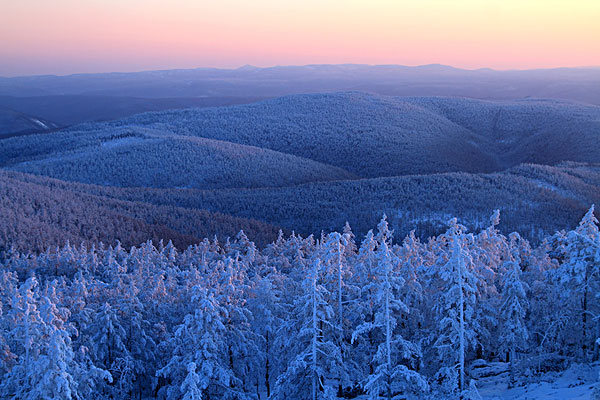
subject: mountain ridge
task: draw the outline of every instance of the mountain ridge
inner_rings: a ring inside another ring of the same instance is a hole
[[[236,223],[265,244],[282,228],[306,235],[339,229],[347,220],[361,236],[386,212],[393,227],[403,234],[414,228],[421,237],[438,234],[451,214],[457,216],[474,229],[483,225],[492,209],[502,210],[505,230],[525,230],[531,224],[540,228],[527,234],[534,241],[556,229],[569,225],[593,203],[600,203],[600,149],[597,145],[600,133],[600,107],[556,100],[493,101],[451,97],[394,97],[353,91],[333,93],[294,95],[244,105],[149,112],[107,122],[87,122],[52,133],[0,139],[0,173],[13,177],[10,207],[16,210],[35,209],[26,191],[14,189],[18,182],[35,182],[38,204],[47,204],[70,221],[63,199],[90,207],[89,217],[75,212],[75,217],[89,222],[84,231],[94,236],[103,225],[100,214],[110,212],[110,226],[139,226],[140,231],[157,238],[159,231],[183,244],[213,231],[232,236]],[[6,209],[4,218],[24,230],[14,233],[23,242],[26,223]],[[42,230],[51,229],[44,217],[33,214]],[[50,239],[38,238],[36,244]]]

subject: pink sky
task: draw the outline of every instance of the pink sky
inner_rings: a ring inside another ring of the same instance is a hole
[[[600,65],[600,1],[594,0],[308,0],[0,0],[0,76],[94,72],[203,67],[236,67],[246,64],[261,66],[320,63],[350,63],[415,65],[438,63],[467,68],[518,69]]]

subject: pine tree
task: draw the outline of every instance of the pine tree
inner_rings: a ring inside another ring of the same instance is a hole
[[[401,247],[398,248],[397,255],[400,259],[394,272],[398,274],[404,281],[404,283],[399,290],[399,296],[409,309],[409,313],[402,316],[402,323],[406,335],[415,338],[420,334],[420,327],[424,322],[424,314],[422,310],[424,307],[423,301],[424,291],[422,283],[422,278],[424,267],[424,247],[416,236],[413,230],[404,239]]]
[[[356,254],[358,250],[355,240],[355,235],[352,230],[348,221],[346,221],[343,230],[342,234],[346,239],[346,245],[344,251],[346,257],[350,257]]]
[[[352,278],[353,285],[359,288],[359,293],[353,305],[353,311],[354,319],[352,324],[353,330],[365,323],[373,323],[375,319],[375,299],[377,287],[377,280],[375,275],[377,270],[376,266],[377,262],[375,252],[377,247],[377,243],[372,230],[370,230],[361,243],[356,261],[355,272]],[[374,373],[374,368],[371,362],[376,353],[378,344],[376,342],[373,331],[369,331],[359,340],[355,341],[352,356],[359,368],[360,376],[359,380],[363,380],[368,376]]]
[[[125,344],[126,340],[126,332],[115,309],[108,303],[104,303],[96,313],[94,319],[94,323],[89,326],[87,334],[92,340],[90,346],[91,354],[98,363],[109,370],[116,358],[124,356],[127,351]]]
[[[326,300],[331,296],[322,282],[323,270],[321,260],[317,257],[312,260],[310,267],[305,270],[305,278],[302,282],[302,295],[297,297],[289,318],[283,325],[281,335],[285,335],[285,346],[289,353],[289,362],[285,370],[277,379],[272,396],[275,399],[299,398],[316,400],[318,398],[334,398],[334,392],[330,386],[326,385],[327,372],[332,370],[336,356],[339,351],[332,338],[324,336],[324,326],[331,326],[334,315],[333,307]],[[322,391],[323,395],[319,396]]]
[[[446,234],[440,238],[445,244],[446,248],[440,256],[434,271],[439,280],[439,286],[434,289],[439,292],[435,309],[437,316],[438,328],[434,345],[438,349],[440,360],[446,361],[440,371],[441,376],[445,375],[454,376],[452,369],[458,370],[458,383],[450,382],[449,388],[454,389],[465,390],[465,354],[468,346],[474,344],[477,336],[478,324],[474,317],[477,291],[477,280],[473,272],[473,262],[466,243],[473,240],[472,235],[464,235],[465,228],[457,223],[456,219],[452,219],[449,223],[450,227]],[[448,365],[448,360],[453,363]]]
[[[233,386],[237,385],[241,387],[232,387],[232,390],[250,392],[255,385],[253,380],[248,379],[249,372],[257,368],[258,358],[254,356],[259,353],[257,346],[259,339],[252,330],[253,316],[247,305],[248,298],[250,291],[250,281],[248,277],[249,264],[241,260],[233,260],[227,256],[220,271],[215,271],[217,275],[216,298],[220,305],[224,307],[225,311],[223,322],[226,328],[226,334],[223,339],[227,347],[227,352],[229,367],[240,380],[232,381]]]
[[[349,242],[349,237],[335,232],[328,235],[322,246],[323,260],[322,260],[328,276],[336,277],[331,282],[329,292],[334,296],[329,302],[335,305],[335,322],[331,334],[335,339],[335,343],[339,350],[336,360],[334,375],[338,382],[338,397],[342,396],[344,388],[352,386],[357,369],[357,365],[350,356],[352,350],[350,342],[348,312],[346,311],[350,295],[356,292],[356,288],[352,287],[346,279],[351,275],[350,269],[345,256],[345,249]]]
[[[30,399],[49,398],[59,400],[69,400],[78,398],[77,391],[78,384],[72,374],[77,368],[71,344],[70,336],[64,323],[58,315],[58,311],[54,304],[47,298],[43,298],[42,311],[42,317],[44,321],[44,329],[49,338],[49,342],[43,352],[33,361],[32,372],[28,376],[28,385],[21,388],[26,394],[25,398]],[[20,397],[18,392],[16,397]]]
[[[205,288],[197,286],[193,288],[194,293],[192,299],[194,312],[185,316],[183,323],[177,326],[173,336],[170,340],[172,351],[171,357],[166,365],[157,371],[157,375],[169,379],[170,384],[160,389],[161,394],[167,398],[181,398],[184,394],[182,390],[182,385],[188,373],[187,368],[192,362],[201,367],[198,372],[197,387],[210,398],[229,399],[244,399],[250,397],[239,390],[241,384],[240,379],[236,377],[229,364],[227,344],[223,339],[227,334],[227,329],[224,323],[224,316],[226,316],[226,309],[218,303],[214,295]]]
[[[277,365],[278,351],[274,343],[275,337],[281,326],[283,321],[284,307],[281,301],[281,291],[280,287],[283,276],[279,274],[277,270],[271,270],[263,276],[256,275],[251,297],[249,299],[248,306],[252,313],[254,318],[253,329],[260,342],[258,346],[259,350],[256,356],[260,365],[255,372],[257,383],[257,393],[264,389],[268,398],[271,394],[271,387],[273,378],[277,373]]]
[[[86,364],[81,364],[77,359],[73,351],[71,339],[73,327],[66,322],[69,314],[67,310],[59,310],[51,298],[45,296],[38,300],[36,295],[37,287],[35,279],[31,277],[23,286],[29,311],[24,314],[25,319],[18,322],[25,329],[17,329],[16,333],[26,333],[30,339],[35,338],[35,351],[30,347],[25,347],[25,354],[6,376],[0,387],[0,393],[7,398],[15,398],[28,400],[47,399],[68,400],[79,399],[90,393],[89,386],[94,387],[97,381],[104,379],[111,380],[110,373]]]
[[[509,352],[511,378],[510,385],[514,384],[515,380],[515,373],[516,351],[526,349],[527,340],[529,335],[525,320],[526,311],[528,306],[527,295],[526,291],[528,288],[526,283],[522,282],[521,277],[520,257],[514,243],[519,239],[517,234],[511,234],[511,256],[505,266],[506,272],[503,278],[502,295],[503,302],[501,308],[502,325],[500,338],[499,339],[501,351]]]
[[[470,249],[470,253],[473,260],[473,272],[477,281],[477,305],[474,319],[479,322],[479,328],[477,332],[477,358],[483,358],[490,355],[491,351],[497,349],[497,336],[492,334],[496,327],[500,324],[498,318],[500,311],[500,301],[499,288],[503,285],[500,281],[505,272],[505,260],[511,256],[507,239],[497,228],[500,222],[500,210],[495,210],[490,219],[490,225],[474,237],[474,242]],[[488,354],[483,355],[486,348]]]
[[[11,315],[7,316],[12,322],[8,327],[7,341],[13,342],[13,350],[17,355],[16,365],[12,366],[8,372],[0,383],[0,394],[6,398],[10,398],[14,397],[18,390],[26,384],[27,377],[32,367],[32,358],[37,357],[35,344],[39,345],[41,337],[43,336],[43,322],[39,313],[37,301],[38,295],[37,291],[38,289],[37,279],[32,277],[19,287],[14,287],[11,302]]]
[[[397,333],[398,324],[396,315],[409,313],[408,307],[397,297],[397,293],[404,284],[404,280],[394,272],[394,265],[399,261],[389,248],[392,234],[389,230],[385,216],[378,225],[376,262],[378,267],[374,275],[375,280],[374,295],[374,306],[376,310],[373,322],[369,322],[359,325],[353,335],[353,342],[357,337],[374,330],[380,331],[384,340],[380,344],[372,362],[375,366],[374,372],[368,376],[363,385],[369,395],[378,398],[383,394],[390,400],[400,394],[405,394],[411,392],[423,392],[429,389],[426,380],[413,369],[419,367],[421,352],[419,346],[403,338],[401,334]]]
[[[18,317],[12,311],[11,303],[14,301],[18,281],[15,272],[0,271],[0,377],[9,371],[13,365],[17,356],[11,348],[10,338],[9,334],[14,324],[13,318]]]
[[[594,342],[591,332],[589,314],[596,314],[600,311],[595,298],[600,292],[600,232],[598,228],[598,221],[594,215],[594,206],[592,205],[575,230],[568,232],[566,239],[566,260],[563,268],[564,274],[559,278],[566,286],[566,292],[571,296],[580,297],[579,306],[575,305],[573,312],[579,314],[580,323],[574,322],[575,326],[579,326],[581,330],[580,345],[580,357],[586,360],[590,357],[588,353]],[[577,320],[576,316],[572,317]]]
[[[14,291],[13,295],[10,318],[12,322],[8,334],[8,341],[13,343],[13,350],[18,356],[16,363],[11,369],[0,384],[0,394],[8,398],[15,396],[25,396],[25,392],[31,389],[30,381],[35,372],[35,365],[36,361],[44,351],[44,338],[47,334],[47,328],[39,309],[39,287],[37,278],[30,277]]]
[[[180,390],[183,395],[183,400],[202,400],[202,392],[199,386],[201,383],[200,378],[196,372],[196,365],[194,362],[190,362],[187,366],[188,373],[181,386]]]

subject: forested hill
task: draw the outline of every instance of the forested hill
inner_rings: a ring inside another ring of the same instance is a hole
[[[488,99],[511,99],[532,97],[545,98],[558,98],[600,105],[600,68],[566,68],[500,71],[488,69],[466,70],[438,64],[417,66],[344,64],[330,65],[279,66],[264,68],[249,66],[236,69],[205,68],[121,73],[76,74],[65,76],[30,76],[7,78],[0,77],[0,95],[13,96],[13,104],[24,97],[41,99],[44,106],[51,100],[55,103],[63,105],[58,96],[68,97],[81,96],[80,103],[91,97],[112,97],[116,104],[122,105],[124,97],[134,97],[137,104],[141,98],[152,99],[170,99],[224,97],[273,97],[291,94],[359,90],[387,95],[406,96],[458,96]],[[31,107],[31,100],[23,101]]]
[[[349,174],[365,178],[446,172],[489,172],[502,170],[521,163],[554,164],[561,161],[600,162],[600,148],[597,144],[600,130],[600,107],[548,100],[532,100],[495,102],[450,98],[396,98],[354,92],[330,94],[295,95],[253,104],[216,108],[180,110],[146,113],[113,122],[83,124],[57,134],[14,138],[3,141],[0,151],[0,166],[88,183],[106,184],[102,171],[110,168],[113,175],[146,174],[139,167],[139,150],[156,159],[152,154],[173,153],[173,141],[179,143],[177,151],[180,159],[192,162],[215,159],[215,169],[221,169],[219,156],[206,148],[207,141],[182,141],[186,137],[219,140],[222,146],[233,148],[228,142],[278,152],[267,154],[272,168],[284,170],[296,166],[300,160],[309,160],[345,170]],[[241,159],[248,152],[248,147],[235,147],[236,151],[226,150],[230,158]],[[129,159],[131,163],[113,164],[114,153]],[[260,175],[263,167],[258,166],[250,171],[242,167],[250,181],[254,172]],[[129,186],[153,186],[143,177],[142,182],[135,180]],[[282,153],[300,157],[293,160],[272,157]],[[277,179],[270,181],[262,177],[265,186],[272,186]],[[162,136],[162,141],[147,141]]]
[[[242,230],[262,247],[276,239],[278,228],[288,232],[295,231],[305,236],[340,229],[347,221],[361,238],[385,212],[393,229],[401,236],[415,229],[418,236],[425,238],[443,231],[448,216],[456,215],[462,223],[474,229],[485,225],[489,211],[499,207],[503,213],[503,222],[498,228],[507,233],[516,230],[536,242],[546,235],[575,223],[579,215],[591,204],[600,204],[600,164],[565,163],[559,166],[523,165],[500,173],[486,174],[451,173],[315,183],[281,188],[206,190],[181,189],[124,188],[80,184],[9,171],[0,171],[0,218],[6,222],[0,225],[0,249],[14,245],[21,250],[44,250],[47,246],[73,242],[101,240],[109,244],[119,239],[125,245],[135,245],[149,238],[171,240],[179,246],[187,246],[206,236],[217,235],[222,240]]]
[[[472,229],[478,228],[491,209],[501,209],[504,215],[503,232],[518,230],[534,241],[569,224],[591,203],[599,203],[600,107],[556,100],[488,101],[438,97],[392,97],[356,92],[288,96],[247,105],[144,113],[116,121],[80,124],[57,132],[0,139],[0,163],[5,201],[2,213],[10,216],[0,245],[37,249],[71,240],[117,240],[132,246],[146,239],[171,239],[179,245],[216,234],[223,239],[242,229],[261,246],[273,240],[280,228],[306,235],[339,229],[347,220],[361,237],[386,212],[393,228],[402,234],[414,229],[421,238],[439,233],[450,214]],[[31,223],[42,224],[32,234]],[[31,185],[18,187],[27,180]]]
[[[17,250],[40,252],[69,242],[75,245],[84,244],[88,245],[100,243],[113,244],[119,241],[127,247],[151,240],[170,240],[178,246],[186,247],[199,241],[204,237],[215,237],[221,240],[234,236],[242,229],[262,247],[276,238],[279,228],[261,221],[235,217],[231,215],[199,209],[156,205],[148,202],[119,200],[117,196],[112,197],[84,193],[76,184],[9,172],[0,171],[0,253],[13,247]]]
[[[488,69],[464,70],[442,65],[427,65],[411,67],[398,65],[346,65],[281,66],[266,68],[248,66],[236,69],[201,68],[197,69],[114,73],[80,74],[64,76],[30,76],[7,78],[0,77],[0,107],[36,117],[39,121],[50,121],[62,127],[84,122],[112,120],[147,111],[242,104],[287,95],[357,90],[384,95],[401,96],[456,96],[480,99],[504,100],[534,98],[555,98],[591,104],[600,105],[600,68],[561,68],[544,70],[496,71]],[[14,133],[16,128],[11,120],[3,120],[0,115],[0,135]],[[39,130],[45,130],[40,126],[33,126]]]

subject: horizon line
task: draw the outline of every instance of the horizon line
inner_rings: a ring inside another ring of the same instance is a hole
[[[250,64],[245,64],[235,67],[220,67],[202,66],[186,68],[168,68],[146,69],[127,71],[78,72],[63,74],[44,74],[16,75],[12,76],[0,75],[0,79],[36,78],[34,77],[66,77],[86,75],[134,74],[141,73],[177,71],[211,70],[220,71],[233,71],[245,69],[251,69],[264,70],[278,68],[291,68],[337,66],[387,67],[421,68],[426,67],[441,67],[460,71],[473,72],[481,71],[508,72],[545,71],[573,69],[573,70],[600,69],[600,65],[574,66],[531,68],[518,68],[500,69],[488,67],[472,68],[462,68],[446,64],[436,63],[410,65],[406,64],[378,64],[356,63],[312,63],[308,64],[279,64],[267,66],[257,66]]]

